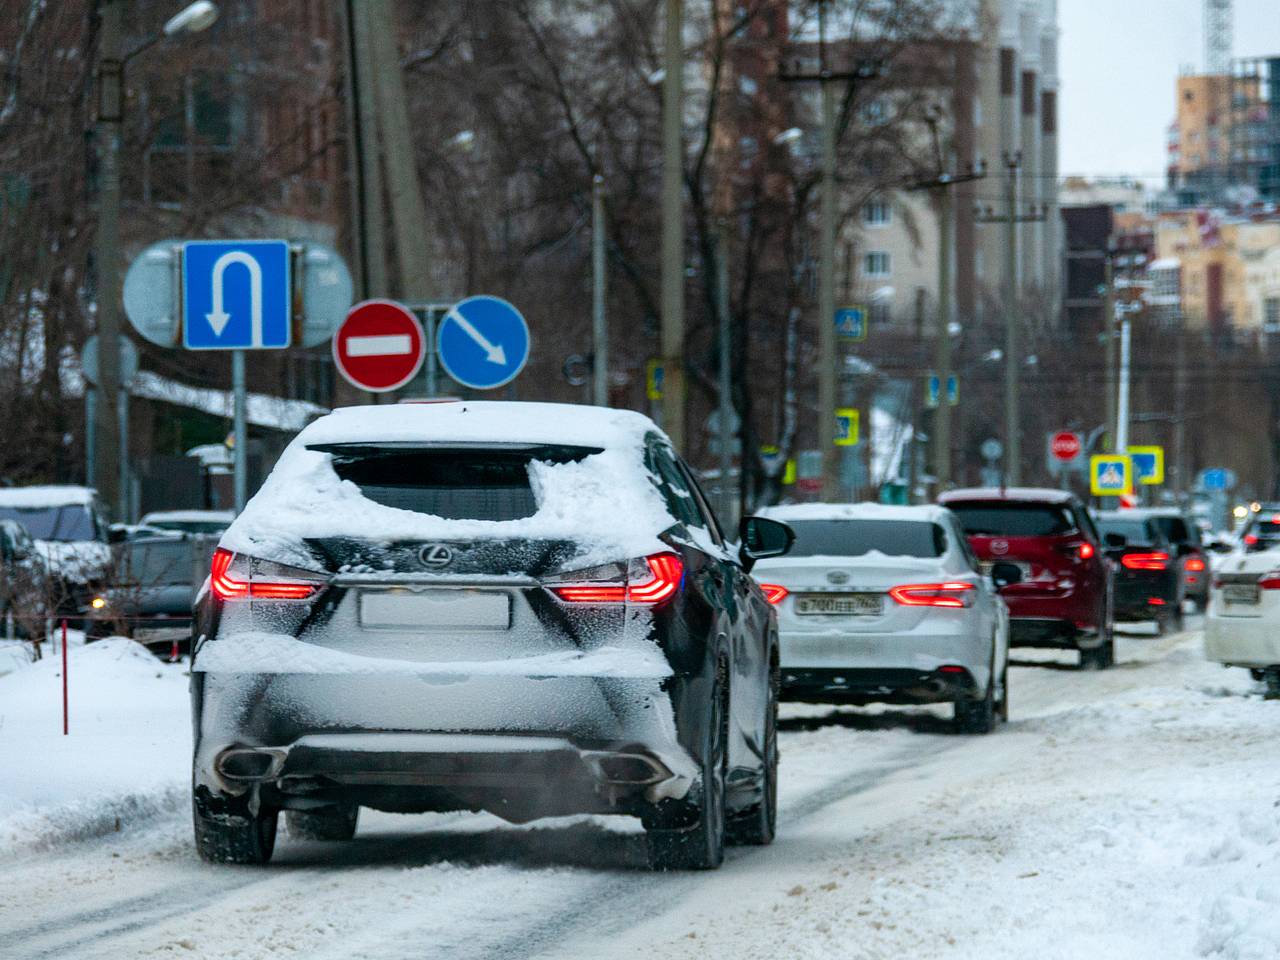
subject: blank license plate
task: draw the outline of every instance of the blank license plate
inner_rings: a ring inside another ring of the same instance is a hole
[[[421,592],[403,591],[365,591],[360,596],[360,621],[362,626],[373,627],[423,629],[455,628],[508,629],[511,623],[511,598],[507,593],[465,589],[433,589]]]
[[[1246,585],[1224,585],[1223,590],[1223,600],[1229,604],[1258,604],[1260,599],[1259,588],[1255,585],[1244,584]]]
[[[800,615],[827,615],[878,616],[882,615],[884,602],[882,594],[831,594],[829,595],[802,595],[797,597],[795,604],[795,612]]]

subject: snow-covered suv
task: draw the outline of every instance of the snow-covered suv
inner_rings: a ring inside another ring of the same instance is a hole
[[[59,613],[77,615],[93,594],[109,578],[112,557],[102,508],[93,489],[72,485],[48,485],[0,489],[0,519],[14,520],[29,532],[46,567],[50,592],[49,602]]]
[[[776,615],[747,573],[754,559],[786,552],[792,532],[778,522],[747,517],[740,545],[727,543],[693,477],[652,422],[637,413],[569,405],[457,401],[341,409],[309,425],[288,447],[265,484],[223,537],[197,608],[193,673],[195,838],[201,856],[214,861],[263,862],[272,855],[279,812],[284,810],[291,834],[324,839],[350,838],[361,806],[400,812],[486,810],[514,822],[576,813],[627,813],[642,818],[658,868],[707,868],[720,864],[726,839],[765,844],[773,838],[776,804],[778,661]]]

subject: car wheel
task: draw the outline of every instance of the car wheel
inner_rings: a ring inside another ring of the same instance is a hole
[[[1170,627],[1171,615],[1163,610],[1157,614],[1155,618],[1156,636],[1161,637],[1166,636],[1170,631]]]
[[[1080,650],[1080,670],[1104,670],[1114,665],[1115,660],[1114,647],[1114,640],[1110,637],[1101,645],[1091,649]]]
[[[954,705],[954,725],[957,732],[967,734],[987,734],[995,730],[997,714],[998,714],[995,695],[996,681],[993,673],[990,679],[984,696],[978,700],[956,701]]]
[[[1269,700],[1280,700],[1280,668],[1273,668],[1264,670],[1264,680],[1265,686],[1264,699]]]
[[[270,860],[274,850],[278,821],[278,811],[261,809],[254,813],[246,809],[238,813],[202,811],[200,801],[193,798],[193,814],[195,841],[198,852],[202,859],[210,863],[265,864]]]
[[[657,824],[646,831],[650,865],[657,870],[687,870],[714,869],[723,862],[726,829],[725,800],[728,759],[728,735],[729,723],[727,666],[722,662],[718,667],[715,683],[708,699],[701,764],[702,795],[697,804],[695,822],[688,826],[669,828]]]
[[[354,804],[309,810],[290,810],[285,812],[285,820],[289,835],[301,839],[324,841],[345,841],[353,838],[356,831],[360,808]]]
[[[761,800],[730,819],[728,826],[728,838],[730,843],[741,845],[768,845],[773,841],[776,831],[777,805],[777,779],[778,757],[777,728],[778,704],[780,685],[780,670],[776,664],[771,667],[765,708],[764,729],[764,760],[761,767],[762,789]]]
[[[1001,696],[997,702],[996,711],[1001,721],[1007,723],[1009,719],[1009,699],[1008,676],[1008,661],[1006,656],[1006,658],[1001,675]]]

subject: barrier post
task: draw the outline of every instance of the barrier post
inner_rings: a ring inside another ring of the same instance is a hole
[[[63,716],[63,735],[69,735],[68,689],[68,678],[67,671],[68,665],[67,642],[67,622],[64,617],[61,624],[62,684]]]

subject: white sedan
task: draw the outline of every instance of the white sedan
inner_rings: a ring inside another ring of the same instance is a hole
[[[752,572],[777,610],[781,643],[782,699],[795,701],[850,704],[955,702],[955,726],[966,732],[986,733],[1007,716],[1008,612],[995,583],[1017,582],[1022,573],[1012,564],[996,564],[988,574],[982,570],[952,512],[937,506],[895,507],[872,504],[807,504],[768,508],[760,513],[791,525],[798,539],[788,557],[760,561]]]
[[[1267,699],[1280,699],[1280,550],[1249,552],[1238,550],[1216,562],[1205,628],[1205,651],[1208,659],[1230,666],[1249,668],[1256,679],[1267,682]]]

